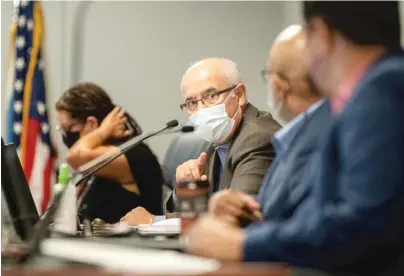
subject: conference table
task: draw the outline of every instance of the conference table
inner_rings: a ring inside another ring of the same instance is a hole
[[[141,276],[145,275],[158,276],[171,276],[174,274],[168,272],[167,274],[161,273],[156,274],[144,273],[121,272],[103,268],[98,266],[77,262],[68,261],[64,259],[42,255],[38,253],[31,258],[23,265],[17,265],[2,259],[2,264],[1,275],[12,276],[89,276],[97,275],[104,276],[122,275],[129,276]],[[283,264],[246,264],[222,263],[220,267],[216,270],[211,272],[199,274],[189,274],[189,276],[193,275],[204,276],[298,276],[326,276],[327,274],[311,270],[291,267]],[[143,237],[135,234],[129,237],[111,237],[107,238],[99,237],[86,237],[86,241],[95,243],[112,244],[119,246],[123,245],[135,248],[146,248],[178,251],[182,251],[181,245],[178,239],[174,238],[158,239],[150,237]],[[63,238],[67,240],[71,239],[73,240],[76,238]],[[177,274],[183,276],[187,276],[187,274]]]
[[[95,275],[106,276],[124,275],[127,276],[131,275],[136,276],[150,275],[153,276],[153,274],[141,274],[122,272],[116,272],[100,268],[90,267],[76,267],[52,269],[53,268],[36,268],[38,269],[15,267],[2,269],[1,275],[14,276],[91,276]],[[280,266],[272,265],[235,265],[222,265],[224,266],[216,271],[198,275],[203,276],[279,276],[295,276],[314,275],[306,273],[307,274],[297,273],[292,270],[292,269]],[[154,275],[157,276],[165,276],[162,274]],[[173,274],[167,274],[168,276]],[[180,274],[186,276],[186,275]]]
[[[313,270],[290,267],[283,265],[271,264],[223,264],[223,266],[217,270],[212,272],[199,274],[178,274],[178,276],[256,276],[331,276],[328,274]],[[94,276],[96,275],[103,276],[173,276],[173,274],[167,273],[168,274],[161,273],[157,274],[133,273],[113,271],[97,267],[82,267],[73,265],[69,267],[58,268],[44,267],[40,268],[26,267],[18,267],[2,268],[1,275],[12,276]]]

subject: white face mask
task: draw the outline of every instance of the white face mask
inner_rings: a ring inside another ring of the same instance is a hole
[[[234,92],[234,90],[225,101],[221,104],[214,106],[200,109],[194,114],[189,117],[190,121],[196,126],[195,133],[202,138],[211,143],[217,143],[225,141],[228,137],[232,130],[235,123],[234,119],[237,115],[240,110],[240,106],[239,106],[235,115],[231,118],[228,117],[225,104]]]
[[[286,120],[282,119],[282,117],[280,114],[283,104],[283,100],[279,100],[281,101],[277,103],[275,99],[274,98],[274,94],[272,90],[271,89],[268,93],[267,104],[269,108],[269,111],[273,117],[279,124],[283,126],[287,124]]]

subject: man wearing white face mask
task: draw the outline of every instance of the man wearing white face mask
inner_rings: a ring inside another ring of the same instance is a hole
[[[271,141],[274,133],[281,127],[272,117],[270,113],[262,112],[247,101],[245,87],[241,80],[239,70],[233,61],[222,58],[208,58],[196,63],[187,70],[182,78],[181,87],[184,103],[180,106],[188,115],[190,120],[196,127],[195,134],[210,142],[211,146],[196,159],[188,161],[178,167],[176,173],[176,179],[177,183],[184,181],[201,180],[209,182],[211,193],[221,190],[230,188],[251,195],[256,195],[275,156]],[[130,224],[149,223],[155,217],[143,210],[125,219]],[[175,189],[167,201],[166,208],[167,212],[176,212],[176,198]]]
[[[177,182],[195,180],[209,180],[212,192],[230,188],[251,195],[257,194],[266,172],[274,157],[274,153],[270,138],[280,127],[270,114],[262,112],[251,104],[247,102],[245,85],[241,82],[239,70],[233,61],[222,58],[209,58],[196,63],[187,70],[183,77],[181,86],[184,102],[181,107],[189,116],[190,121],[196,126],[195,133],[212,144],[211,148],[197,159],[188,161],[178,167],[176,174]],[[174,209],[169,200],[166,208],[170,211]]]

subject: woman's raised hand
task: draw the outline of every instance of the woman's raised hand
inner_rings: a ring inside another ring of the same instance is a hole
[[[108,137],[117,138],[122,138],[126,137],[131,134],[130,130],[125,129],[125,123],[127,120],[124,109],[119,107],[115,107],[104,119],[101,124],[100,127],[108,136]]]

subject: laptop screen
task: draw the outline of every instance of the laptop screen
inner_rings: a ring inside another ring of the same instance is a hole
[[[9,144],[5,145],[2,138],[1,156],[2,160],[1,164],[2,168],[1,180],[2,194],[3,199],[5,199],[9,215],[13,221],[15,230],[22,240],[27,240],[32,233],[35,223],[39,220],[39,216],[31,193],[18,157],[15,145],[13,144]]]

